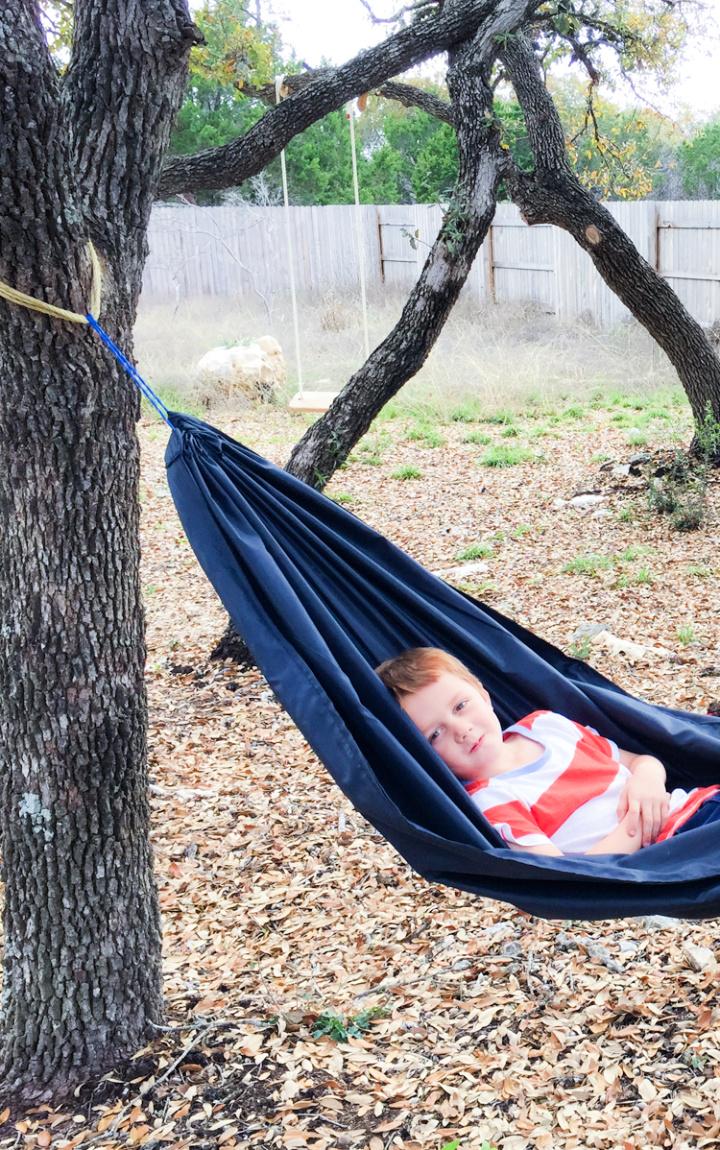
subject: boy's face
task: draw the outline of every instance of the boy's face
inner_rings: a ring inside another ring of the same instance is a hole
[[[488,693],[480,684],[476,685],[450,672],[443,672],[438,679],[401,700],[402,707],[454,774],[461,780],[489,777],[502,754],[503,744],[501,726],[493,710]]]

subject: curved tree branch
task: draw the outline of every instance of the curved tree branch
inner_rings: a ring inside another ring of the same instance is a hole
[[[376,47],[363,51],[347,63],[314,81],[266,113],[258,123],[239,139],[221,147],[186,157],[175,157],[166,163],[158,187],[158,198],[165,198],[181,192],[220,189],[239,185],[265,167],[294,136],[353,97],[381,86],[387,79],[438,53],[468,40],[489,21],[494,26],[505,19],[517,4],[511,0],[447,0],[437,15],[421,17]],[[523,6],[526,18],[535,10],[540,0],[529,0]]]
[[[454,126],[455,120],[452,104],[413,85],[391,81],[382,85],[377,91],[379,95],[396,101],[407,107],[417,107],[440,120]]]

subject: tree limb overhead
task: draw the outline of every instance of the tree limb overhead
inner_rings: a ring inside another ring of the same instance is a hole
[[[375,47],[362,52],[348,62],[268,111],[262,119],[241,138],[226,145],[190,156],[176,157],[166,163],[158,186],[158,199],[184,192],[219,189],[237,186],[264,168],[294,136],[353,97],[379,87],[391,77],[440,52],[470,39],[489,20],[501,23],[519,6],[512,0],[452,0],[436,15],[422,17]],[[525,0],[522,6],[524,17],[530,17],[540,0]]]

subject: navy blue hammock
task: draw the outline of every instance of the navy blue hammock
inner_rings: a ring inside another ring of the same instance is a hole
[[[626,856],[540,856],[507,849],[458,782],[392,698],[373,670],[380,661],[412,646],[439,646],[461,659],[487,686],[503,726],[536,709],[552,709],[598,730],[629,750],[653,753],[666,764],[670,785],[689,787],[720,781],[720,718],[679,712],[637,700],[581,661],[569,657],[509,619],[435,577],[382,536],[333,501],[210,426],[188,415],[168,413],[172,432],[165,457],[170,490],[194,552],[274,692],[351,802],[422,877],[509,903],[542,917],[599,919],[660,912],[693,919],[720,914],[720,823],[700,828]]]
[[[377,663],[411,646],[444,648],[465,663],[485,683],[503,727],[536,709],[550,709],[595,728],[628,750],[655,754],[667,767],[669,786],[690,787],[720,782],[720,718],[675,711],[634,698],[601,674],[428,572],[390,542],[322,494],[200,420],[168,410],[90,313],[89,323],[172,430],[165,457],[169,485],[181,522],[196,556],[274,692],[347,797],[418,873],[427,879],[513,904],[544,918],[593,920],[661,912],[688,918],[712,918],[720,913],[720,821],[627,855],[550,857],[509,849],[373,672]]]

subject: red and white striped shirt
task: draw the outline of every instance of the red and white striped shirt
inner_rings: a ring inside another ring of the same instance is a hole
[[[506,842],[520,848],[553,843],[564,853],[584,853],[618,827],[617,807],[620,796],[632,774],[619,760],[618,746],[591,729],[550,711],[536,711],[504,731],[504,736],[517,733],[539,744],[537,758],[530,763],[489,778],[466,782],[466,789],[485,816]],[[656,841],[668,838],[693,815],[703,801],[720,790],[720,786],[708,786],[687,791],[675,788],[670,796],[669,814]]]

